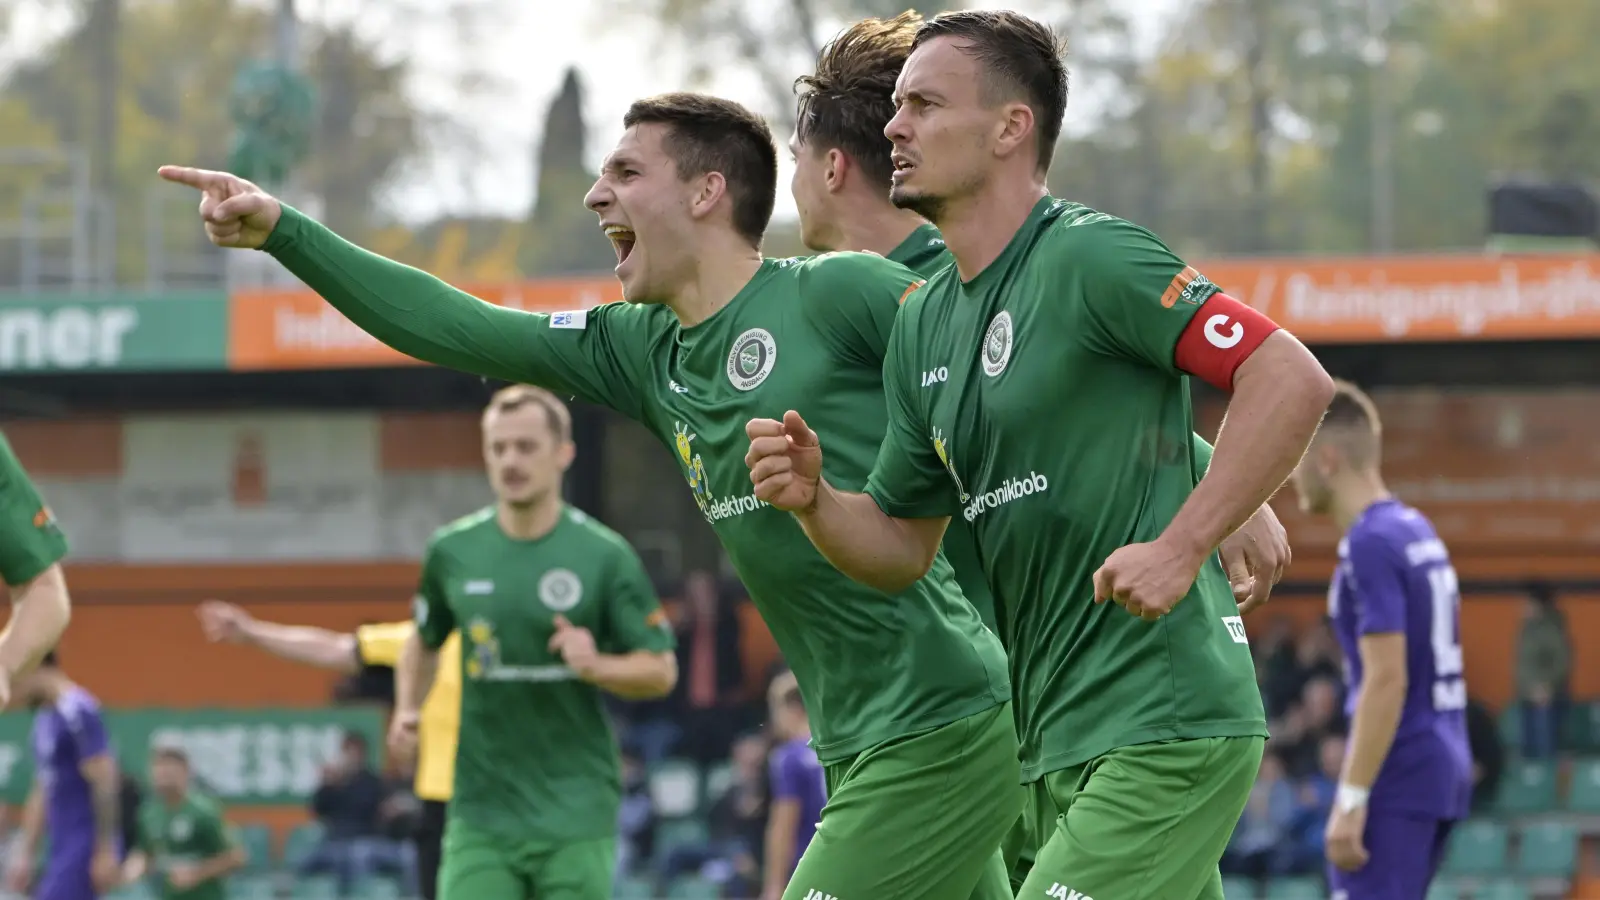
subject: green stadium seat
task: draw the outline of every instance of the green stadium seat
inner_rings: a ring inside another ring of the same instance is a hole
[[[614,887],[613,894],[614,900],[653,900],[656,896],[656,888],[650,879],[637,877],[625,877],[618,880]]]
[[[275,877],[268,875],[239,874],[229,879],[227,894],[228,900],[276,900],[277,894]]]
[[[154,889],[145,881],[141,881],[120,887],[104,895],[102,900],[156,900],[157,895]]]
[[[1233,877],[1223,877],[1223,895],[1226,900],[1256,900],[1258,893],[1257,883],[1252,879]]]
[[[697,877],[684,877],[674,880],[667,893],[667,900],[718,900],[721,896],[721,889],[717,883]]]
[[[269,872],[276,866],[272,851],[272,832],[268,826],[257,824],[235,826],[234,831],[236,837],[247,856],[246,872]]]
[[[285,841],[282,860],[284,865],[291,869],[297,868],[309,855],[320,842],[323,836],[323,827],[316,823],[307,823],[295,827],[289,833]]]
[[[669,817],[690,815],[700,808],[701,797],[700,770],[693,762],[682,760],[664,760],[656,765],[649,774],[649,788],[653,804],[658,814]]]
[[[1522,746],[1522,736],[1519,711],[1516,705],[1512,704],[1500,713],[1497,719],[1498,729],[1501,743],[1515,755],[1519,753]]]
[[[1600,700],[1589,700],[1573,704],[1564,723],[1564,742],[1567,749],[1577,754],[1591,754],[1600,753]]]
[[[291,896],[296,900],[340,900],[337,880],[330,876],[318,875],[300,879],[294,884]]]
[[[1509,831],[1503,824],[1491,820],[1477,819],[1467,821],[1454,829],[1443,865],[1444,874],[1455,876],[1499,876],[1507,867]]]
[[[726,792],[733,782],[733,767],[728,761],[711,764],[706,770],[703,787],[703,796],[704,808],[708,808]]]
[[[1473,900],[1531,900],[1532,893],[1528,885],[1514,879],[1497,879],[1477,888],[1473,895]]]
[[[1454,879],[1446,878],[1435,878],[1430,885],[1426,895],[1426,900],[1462,900],[1467,894],[1461,883]]]
[[[365,879],[355,884],[352,896],[354,900],[401,900],[404,894],[399,885],[394,879],[386,877],[374,877]]]
[[[1536,760],[1520,760],[1509,765],[1500,786],[1496,804],[1499,812],[1509,815],[1524,815],[1544,813],[1554,810],[1557,806],[1556,768],[1553,762]]]
[[[1523,876],[1569,879],[1576,873],[1578,858],[1579,834],[1576,826],[1563,822],[1541,822],[1526,826],[1521,831],[1521,840],[1515,868]]]
[[[1578,813],[1600,815],[1600,759],[1590,758],[1575,761],[1571,771],[1571,777],[1566,799],[1566,809]]]
[[[1321,879],[1313,878],[1279,878],[1268,882],[1264,895],[1264,900],[1327,900],[1327,891]]]

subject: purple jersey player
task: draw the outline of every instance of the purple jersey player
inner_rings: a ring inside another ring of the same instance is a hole
[[[1425,516],[1388,495],[1380,471],[1381,425],[1373,402],[1353,386],[1341,383],[1318,435],[1292,479],[1305,512],[1331,516],[1345,531],[1329,596],[1329,613],[1344,654],[1351,735],[1327,835],[1330,884],[1335,900],[1423,900],[1440,861],[1452,824],[1468,814],[1472,766],[1465,725],[1466,691],[1459,634],[1459,589],[1447,550]]]
[[[34,900],[91,900],[120,881],[120,777],[110,750],[98,702],[86,690],[67,679],[51,653],[38,669],[19,682],[20,694],[36,711],[31,740],[34,759],[34,785],[25,810],[22,835],[14,847],[8,881],[14,889],[28,890],[34,856],[41,834],[48,838],[48,855],[42,872],[31,885]]]
[[[771,805],[766,838],[766,885],[763,897],[779,898],[814,834],[826,799],[825,774],[811,745],[808,717],[794,676],[786,671],[775,678],[769,688],[770,721],[777,741],[769,760],[771,795]]]

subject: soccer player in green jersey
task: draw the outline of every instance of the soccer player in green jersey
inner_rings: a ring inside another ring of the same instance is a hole
[[[755,499],[744,465],[746,421],[766,409],[799,405],[840,434],[829,474],[843,483],[863,487],[887,425],[880,364],[900,301],[922,282],[912,270],[871,254],[842,253],[797,260],[763,259],[759,247],[775,201],[778,151],[764,122],[737,104],[701,95],[671,94],[634,103],[625,118],[626,130],[587,199],[616,246],[625,302],[549,316],[486,305],[422,273],[357,250],[241,179],[220,173],[165,168],[164,177],[200,188],[207,231],[220,246],[265,248],[365,330],[409,356],[478,373],[543,386],[618,410],[643,423],[675,454],[696,501],[722,542],[800,684],[831,795],[818,829],[784,896],[799,900],[811,894],[896,900],[946,900],[1010,896],[997,848],[1021,809],[1016,739],[1003,649],[956,587],[942,556],[929,576],[889,595],[846,579],[814,549],[792,517]]]
[[[70,600],[60,562],[68,550],[66,539],[3,434],[0,434],[0,577],[9,589],[13,610],[10,620],[0,635],[0,708],[9,700],[12,682],[32,668],[57,644],[70,618]]]
[[[402,758],[410,756],[437,665],[437,652],[459,630],[461,679],[460,720],[454,779],[436,891],[440,900],[609,900],[614,872],[616,819],[620,803],[620,761],[601,691],[634,700],[664,696],[676,682],[674,640],[643,564],[622,537],[562,502],[561,481],[574,455],[569,411],[552,393],[520,384],[497,392],[483,415],[483,449],[495,504],[436,531],[425,553],[414,607],[415,629],[402,649],[396,672],[396,711],[391,726],[391,746]]]
[[[928,277],[953,262],[937,229],[915,211],[897,208],[890,200],[893,144],[884,139],[883,130],[895,113],[894,87],[923,19],[912,10],[890,19],[867,18],[846,28],[821,50],[813,73],[797,80],[799,103],[796,132],[789,144],[795,160],[793,188],[806,245],[817,251],[865,250],[902,263]],[[1275,583],[1288,561],[1288,545],[1271,507],[1265,504],[1249,524],[1223,545],[1224,560],[1242,588],[1250,586],[1249,571],[1261,571],[1265,587]],[[962,590],[989,627],[1006,643],[1009,635],[999,621],[970,524],[954,519],[943,535],[942,549]],[[1027,808],[1001,845],[1014,891],[1020,888],[1030,870],[1036,849],[1032,810]],[[1203,475],[1213,448],[1196,434],[1193,439],[1196,477]],[[1264,599],[1240,593],[1241,613]],[[948,376],[947,368],[933,369],[926,379],[935,382]]]
[[[123,881],[130,884],[154,873],[159,883],[158,896],[164,900],[224,900],[227,895],[225,878],[248,862],[245,853],[225,821],[219,804],[212,798],[192,789],[188,757],[182,748],[163,746],[153,749],[150,767],[151,795],[138,810],[136,840],[124,864]]]
[[[924,25],[897,86],[898,112],[885,131],[895,145],[892,199],[938,224],[956,261],[906,301],[884,365],[891,427],[865,493],[832,483],[817,435],[797,412],[750,423],[752,479],[761,499],[792,510],[820,549],[845,572],[887,591],[922,576],[952,515],[973,525],[992,589],[1008,620],[1025,779],[1032,784],[1042,847],[1019,896],[1221,900],[1217,863],[1255,779],[1266,729],[1243,624],[1215,550],[1282,483],[1305,448],[1332,393],[1332,381],[1301,345],[1243,304],[1224,296],[1147,232],[1126,222],[1048,197],[1043,179],[1065,108],[1066,74],[1049,30],[1013,12],[971,12],[943,15]],[[1189,374],[1233,392],[1228,419],[1203,479],[1193,456]]]

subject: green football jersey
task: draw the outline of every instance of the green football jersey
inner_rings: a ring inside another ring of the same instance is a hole
[[[62,558],[68,552],[66,539],[4,436],[0,433],[0,578],[6,585],[15,586],[30,582]]]
[[[223,900],[227,895],[224,877],[210,879],[186,890],[173,889],[166,875],[175,866],[196,866],[238,846],[217,802],[212,798],[191,790],[177,806],[170,806],[158,796],[146,799],[140,807],[138,817],[137,845],[149,858],[151,874],[158,884],[159,896],[165,900]]]
[[[640,558],[620,536],[576,509],[566,508],[554,529],[536,540],[516,540],[503,533],[492,506],[446,526],[433,535],[424,557],[414,614],[421,642],[435,651],[459,628],[462,685],[459,732],[450,814],[480,829],[518,839],[581,840],[613,836],[620,799],[620,761],[601,689],[580,680],[548,646],[557,614],[593,633],[599,652],[671,651],[674,637]]]
[[[1158,740],[1267,734],[1248,645],[1227,578],[1214,554],[1184,601],[1157,623],[1141,621],[1114,604],[1094,605],[1092,574],[1120,546],[1155,539],[1189,496],[1205,466],[1197,454],[1187,377],[1173,365],[1175,344],[1193,313],[1217,289],[1202,278],[1188,279],[1185,265],[1148,231],[1079,205],[1045,198],[995,263],[965,284],[954,267],[943,270],[909,298],[897,322],[884,370],[892,421],[867,491],[887,514],[899,517],[953,516],[973,525],[995,597],[1009,623],[1011,664],[1026,780],[1085,761],[1116,747]]]
[[[801,687],[820,760],[836,762],[884,741],[954,722],[1010,699],[1004,650],[957,588],[942,554],[927,577],[897,596],[886,595],[843,576],[815,549],[793,516],[757,500],[744,459],[750,447],[745,427],[751,418],[776,418],[795,408],[825,437],[827,477],[852,491],[863,488],[888,424],[881,365],[899,305],[922,280],[897,263],[866,253],[838,253],[803,259],[769,260],[721,311],[686,329],[665,305],[616,303],[551,315],[520,312],[473,300],[428,275],[362,251],[288,208],[265,249],[364,330],[412,357],[486,376],[534,384],[615,409],[643,423],[673,453],[700,509],[716,533]]]
[[[1010,639],[996,618],[996,608],[978,551],[972,527],[960,519],[952,519],[943,539],[942,550],[953,570],[955,579],[963,594],[973,606],[986,626],[1006,643]],[[917,228],[885,257],[908,267],[924,278],[928,278],[941,269],[954,263],[936,226],[926,224]]]

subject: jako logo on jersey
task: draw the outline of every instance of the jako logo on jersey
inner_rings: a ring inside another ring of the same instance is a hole
[[[948,368],[942,366],[929,371],[925,371],[922,375],[921,384],[922,387],[928,387],[940,383],[946,382],[949,376]]]
[[[726,372],[731,384],[739,391],[749,391],[760,385],[771,372],[775,364],[777,353],[775,341],[769,332],[759,327],[742,332],[734,341],[727,360]]]
[[[970,523],[987,511],[1025,496],[1045,492],[1048,488],[1048,478],[1036,472],[1030,472],[1028,477],[1020,479],[1010,479],[1002,483],[999,488],[974,497],[967,504],[963,512],[964,519]]]
[[[718,499],[713,496],[709,487],[706,470],[700,455],[693,450],[692,442],[697,436],[688,432],[686,423],[675,422],[674,442],[679,457],[685,468],[685,477],[698,506],[708,522],[714,523],[719,520],[736,516],[770,506],[751,493],[741,497]]]
[[[1203,332],[1208,342],[1219,349],[1227,350],[1239,344],[1244,336],[1244,329],[1241,323],[1232,320],[1224,314],[1216,314],[1207,319],[1204,325]],[[1222,326],[1227,326],[1228,330],[1225,334]]]
[[[980,351],[980,358],[985,374],[991,377],[999,376],[1005,369],[1011,354],[1013,342],[1013,326],[1011,317],[1008,311],[1001,311],[991,322],[986,332]]]
[[[581,600],[583,591],[581,581],[575,573],[568,569],[558,568],[547,571],[540,579],[537,590],[541,603],[554,612],[566,612],[577,606]]]
[[[1047,892],[1047,896],[1056,900],[1093,900],[1093,898],[1059,883],[1053,883]]]
[[[806,894],[804,900],[838,900],[837,896],[815,889],[808,889]]]

